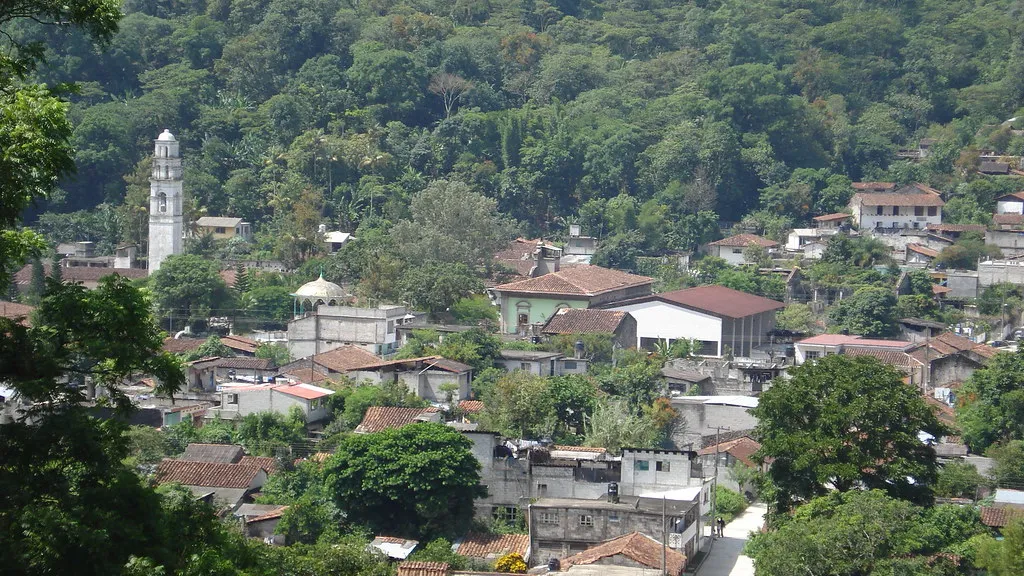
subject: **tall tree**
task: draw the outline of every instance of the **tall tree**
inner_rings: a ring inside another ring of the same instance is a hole
[[[1013,440],[1024,440],[1024,352],[1019,351],[1011,354],[999,354],[985,367],[975,372],[965,383],[960,393],[960,402],[957,408],[957,423],[963,434],[964,440],[972,450],[980,453],[993,444]]]
[[[924,431],[938,437],[944,433],[944,427],[916,389],[904,383],[902,374],[874,358],[831,355],[791,370],[789,379],[780,379],[760,397],[758,406],[750,411],[759,420],[755,432],[762,446],[756,457],[773,462],[768,475],[772,485],[775,511],[781,513],[789,510],[796,504],[834,489],[842,492],[862,487],[885,490],[892,496],[920,503],[930,502],[937,472],[935,451],[917,437]]]
[[[382,533],[416,537],[427,535],[456,535],[467,529],[472,518],[474,498],[485,495],[485,488],[479,484],[479,463],[470,451],[471,441],[454,429],[436,423],[418,423],[373,434],[351,435],[342,439],[333,455],[324,464],[325,481],[339,508],[347,515],[348,521],[367,526],[376,534]]]

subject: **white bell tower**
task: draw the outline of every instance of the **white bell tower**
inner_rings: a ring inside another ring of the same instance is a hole
[[[155,141],[152,175],[150,179],[151,187],[149,221],[148,267],[150,274],[159,269],[163,261],[169,256],[182,253],[183,249],[183,210],[182,163],[179,151],[179,143],[166,128]]]

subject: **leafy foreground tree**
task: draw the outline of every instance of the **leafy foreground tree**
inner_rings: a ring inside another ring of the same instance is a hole
[[[940,552],[961,556],[970,551],[969,538],[985,532],[976,509],[951,506],[924,508],[888,496],[881,490],[837,492],[814,499],[797,509],[793,517],[786,520],[775,530],[754,536],[745,551],[753,557],[757,574],[767,576],[819,576],[885,574],[916,576],[961,574],[956,562],[948,556],[935,556]]]
[[[772,465],[768,473],[775,512],[782,513],[805,501],[834,489],[843,492],[861,488],[886,490],[891,496],[919,503],[930,503],[937,470],[934,450],[918,440],[918,432],[925,431],[939,438],[945,429],[917,391],[902,382],[902,374],[873,358],[832,355],[793,369],[789,380],[779,380],[761,396],[758,406],[750,411],[759,420],[755,432],[762,446],[756,456],[762,461],[771,459]]]
[[[419,423],[373,434],[351,435],[341,440],[334,455],[325,462],[325,482],[336,503],[350,523],[366,526],[375,534],[390,534],[414,537],[461,534],[472,521],[474,499],[486,495],[485,488],[480,485],[479,464],[470,451],[471,441],[454,429],[436,423]]]
[[[985,367],[977,371],[966,381],[960,394],[961,402],[957,410],[957,423],[963,434],[965,443],[974,451],[979,453],[995,443],[1024,439],[1024,350],[1011,354],[999,354]]]

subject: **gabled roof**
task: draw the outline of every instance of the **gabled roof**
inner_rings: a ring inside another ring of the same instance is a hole
[[[315,355],[312,358],[314,363],[324,367],[333,372],[347,372],[356,368],[382,362],[381,358],[358,346],[350,345],[345,345],[330,351]]]
[[[986,174],[1010,174],[1010,164],[1005,162],[989,161],[982,161],[979,165],[979,172]]]
[[[827,222],[832,221],[843,220],[851,218],[851,214],[843,213],[833,213],[814,217],[813,220],[819,222]]]
[[[940,207],[946,205],[939,195],[930,193],[897,193],[858,193],[854,195],[852,202],[867,206],[913,206]]]
[[[421,408],[391,407],[371,406],[367,410],[360,424],[356,427],[355,432],[362,433],[373,433],[388,429],[400,428],[409,424],[422,421],[432,421],[436,416],[438,409],[433,407]]]
[[[36,309],[32,306],[6,301],[0,301],[0,317],[6,318],[17,322],[28,327],[29,323],[28,317]]]
[[[621,289],[653,284],[653,279],[620,271],[592,265],[581,265],[536,277],[500,285],[495,287],[496,291],[530,294],[550,294],[580,296],[594,296]]]
[[[543,247],[561,252],[561,248],[547,243],[540,239],[526,239],[519,237],[494,255],[495,261],[512,269],[520,276],[529,277],[537,263],[535,254],[539,247]]]
[[[463,556],[488,560],[494,560],[510,553],[516,553],[528,560],[530,549],[530,539],[528,534],[503,534],[469,533],[452,547],[456,553]]]
[[[661,543],[647,535],[639,532],[629,534],[603,542],[580,553],[561,560],[562,569],[566,570],[573,565],[585,565],[594,564],[606,558],[622,555],[635,562],[652,569],[662,569],[662,553],[666,558],[666,572],[672,576],[681,576],[686,567],[687,559],[685,555],[674,549],[665,549]]]
[[[485,407],[483,402],[479,400],[463,400],[458,403],[458,408],[469,414],[482,413]]]
[[[228,335],[220,337],[220,342],[227,347],[237,351],[249,354],[254,354],[261,344],[259,341],[236,335]]]
[[[708,285],[657,294],[650,296],[616,303],[612,306],[617,308],[627,305],[655,300],[672,305],[695,310],[718,316],[737,319],[752,315],[779,309],[785,307],[784,303],[739,291],[719,285]]]
[[[907,341],[876,339],[867,339],[857,335],[829,334],[822,334],[798,341],[794,344],[803,345],[810,345],[833,346],[846,345],[869,346],[903,349],[911,345],[911,343]]]
[[[1024,214],[1008,214],[993,214],[992,219],[993,223],[999,225],[1019,225],[1024,224]]]
[[[233,228],[242,222],[242,218],[226,217],[218,217],[206,216],[196,220],[195,225],[201,227],[218,227]]]
[[[856,190],[893,190],[896,188],[896,184],[891,182],[853,182],[852,187]]]
[[[925,229],[934,231],[943,232],[961,233],[964,232],[979,232],[983,233],[987,230],[986,226],[978,224],[952,224],[942,223],[940,224],[928,224]]]
[[[938,256],[939,252],[933,249],[929,248],[925,246],[914,243],[908,243],[906,246],[907,250],[923,255],[930,258],[934,258]]]
[[[442,562],[408,561],[398,563],[397,567],[396,576],[446,576],[449,569],[449,564]]]
[[[356,367],[352,370],[359,370],[372,371],[384,368],[391,367],[407,369],[425,369],[436,368],[441,370],[458,374],[472,370],[471,366],[452,360],[447,359],[440,356],[429,356],[425,357],[392,360],[388,361],[383,361],[378,358],[376,362]]]
[[[1006,194],[997,198],[997,202],[998,201],[1024,202],[1024,191],[1020,191]]]
[[[162,349],[167,352],[176,354],[180,354],[196,350],[206,341],[200,338],[171,338],[169,337],[164,339]]]
[[[232,369],[253,370],[272,370],[276,367],[272,359],[249,357],[213,357],[201,359],[191,363],[190,366],[194,366],[198,368],[206,368],[211,367]]]
[[[740,247],[745,247],[753,245],[761,246],[766,248],[777,247],[780,243],[752,234],[739,234],[708,243],[709,246]]]
[[[843,351],[844,355],[853,357],[862,356],[870,356],[877,359],[884,364],[899,368],[909,368],[921,364],[909,354],[903,350],[898,350],[875,347],[863,347],[854,345],[852,346],[846,346]]]
[[[369,543],[368,547],[379,551],[392,559],[403,560],[407,558],[419,544],[418,540],[413,540],[388,536],[377,536]]]
[[[596,309],[563,308],[555,312],[542,329],[541,332],[545,334],[575,334],[614,333],[628,316],[628,312]]]
[[[290,506],[282,505],[273,510],[258,516],[251,517],[246,520],[246,524],[248,524],[281,518],[283,514]]]
[[[707,455],[719,453],[728,453],[748,466],[754,467],[757,463],[752,460],[752,455],[759,450],[761,446],[758,442],[747,436],[742,436],[719,444],[706,447],[699,451],[699,455]]]
[[[312,400],[332,395],[336,392],[335,391],[303,383],[289,386],[279,386],[274,388],[275,391],[292,396],[308,400]]]
[[[980,509],[982,524],[990,527],[999,528],[1005,527],[1014,521],[1024,519],[1024,509],[1012,507],[994,506],[982,506]]]
[[[238,462],[239,465],[248,466],[257,466],[262,468],[269,473],[277,470],[278,463],[276,459],[272,457],[245,455]]]
[[[198,462],[229,463],[238,463],[245,454],[242,446],[237,445],[225,444],[190,443],[178,460]]]
[[[187,486],[194,486],[216,488],[248,488],[263,468],[255,465],[230,464],[209,462],[197,462],[169,459],[164,459],[158,466],[156,477],[158,484],[177,482]]]
[[[677,368],[668,363],[660,371],[663,376],[668,379],[684,381],[684,382],[695,383],[710,379],[710,376],[708,376],[696,371]]]

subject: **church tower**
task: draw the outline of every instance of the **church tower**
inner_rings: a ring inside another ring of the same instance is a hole
[[[173,135],[166,128],[155,141],[155,150],[152,167],[149,224],[148,267],[150,274],[159,269],[163,261],[169,256],[182,253],[183,249],[183,210],[182,163],[179,151],[179,144]]]

